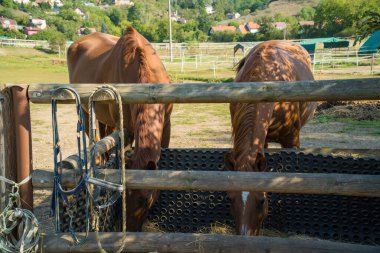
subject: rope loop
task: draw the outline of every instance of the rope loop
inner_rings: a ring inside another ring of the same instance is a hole
[[[40,240],[39,223],[37,219],[31,211],[21,208],[21,202],[19,192],[19,186],[29,181],[31,177],[30,176],[18,183],[4,177],[0,177],[1,181],[12,184],[12,189],[9,198],[8,204],[0,215],[0,246],[1,252],[10,253],[20,252],[25,253],[32,253],[37,252],[39,240]]]

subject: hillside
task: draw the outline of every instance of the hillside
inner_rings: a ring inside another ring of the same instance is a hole
[[[303,8],[308,6],[313,7],[317,6],[320,0],[277,0],[275,1],[271,1],[268,6],[261,10],[257,10],[254,12],[245,16],[241,16],[237,21],[241,23],[247,22],[265,16],[273,16],[278,13],[279,13],[285,16],[296,16],[301,10]],[[224,20],[219,23],[225,25],[227,24],[232,20]]]

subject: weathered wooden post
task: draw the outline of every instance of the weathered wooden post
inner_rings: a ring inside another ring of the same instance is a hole
[[[1,93],[2,89],[0,87],[0,176],[6,177],[5,172],[5,155],[4,126],[3,108],[3,104],[5,101],[5,96]],[[0,182],[0,212],[3,210],[6,204],[6,194],[5,196],[6,191],[6,187],[5,182],[1,181]]]
[[[373,73],[374,61],[375,63],[374,58],[375,60],[375,55],[373,52],[371,60],[370,72],[371,76]]]
[[[185,58],[183,54],[182,55],[181,68],[181,73],[183,73],[183,71],[185,63]]]
[[[4,134],[3,145],[4,149],[3,154],[3,158],[0,163],[4,169],[4,176],[7,178],[16,182],[20,182],[31,175],[32,169],[31,129],[29,102],[27,95],[28,86],[18,86],[4,87],[3,85],[2,90],[3,100],[1,108],[2,131]],[[21,204],[23,208],[33,211],[33,195],[32,180],[20,187]],[[0,188],[2,198],[6,197],[5,192],[2,192],[3,188]],[[6,185],[5,189],[10,186]]]

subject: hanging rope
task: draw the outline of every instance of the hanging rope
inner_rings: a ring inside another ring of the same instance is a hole
[[[19,183],[13,181],[2,176],[0,176],[0,180],[12,185],[12,190],[9,196],[8,204],[0,215],[0,252],[13,253],[17,252],[28,253],[36,252],[38,248],[38,244],[40,239],[39,226],[38,220],[31,211],[21,208],[21,202],[19,192],[19,187],[28,182],[31,178],[31,176],[27,177]]]
[[[83,243],[88,236],[90,225],[89,213],[90,203],[90,199],[87,188],[85,187],[88,173],[86,142],[85,126],[84,121],[84,116],[79,95],[75,90],[70,87],[60,87],[55,90],[53,94],[60,92],[65,90],[71,92],[74,96],[76,104],[76,111],[78,119],[77,124],[77,136],[78,160],[80,169],[82,173],[82,177],[77,186],[70,190],[64,190],[61,185],[62,165],[62,155],[59,136],[57,117],[57,100],[53,98],[51,102],[52,106],[52,117],[53,139],[54,161],[54,184],[52,201],[51,206],[51,212],[55,217],[55,227],[57,233],[61,232],[60,226],[59,207],[59,199],[62,198],[63,202],[67,206],[70,219],[69,226],[69,231],[76,245]],[[69,196],[73,196],[78,201],[80,193],[84,189],[86,192],[86,233],[84,239],[80,242],[73,227],[73,223],[74,215],[71,209],[75,206],[76,201],[69,201]],[[83,160],[82,157],[82,152],[83,154]]]
[[[117,252],[122,252],[124,247],[124,243],[126,236],[126,190],[125,167],[125,155],[124,140],[123,117],[123,113],[122,100],[120,95],[118,91],[113,86],[107,85],[104,85],[97,87],[95,91],[90,95],[88,107],[89,109],[89,143],[91,155],[91,167],[93,172],[95,172],[95,141],[95,135],[96,131],[95,127],[96,115],[95,117],[94,107],[95,103],[93,97],[95,93],[102,89],[105,89],[111,91],[116,99],[118,105],[119,119],[118,123],[120,144],[119,151],[119,156],[120,160],[119,165],[121,174],[122,196],[122,224],[123,238],[121,246]],[[99,217],[98,213],[95,213],[95,230],[97,237],[97,243],[102,253],[107,253],[102,247],[100,241],[98,237],[99,227]],[[99,206],[97,206],[99,213],[101,209],[107,208],[116,202],[116,195],[114,194],[107,203]]]

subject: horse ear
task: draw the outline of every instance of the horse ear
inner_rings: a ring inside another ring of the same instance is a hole
[[[260,153],[258,153],[257,156],[256,160],[256,164],[257,170],[261,172],[266,170],[266,159],[264,154]]]
[[[224,166],[225,164],[224,168],[227,170],[234,170],[234,160],[232,154],[232,152],[227,152],[224,157]]]

